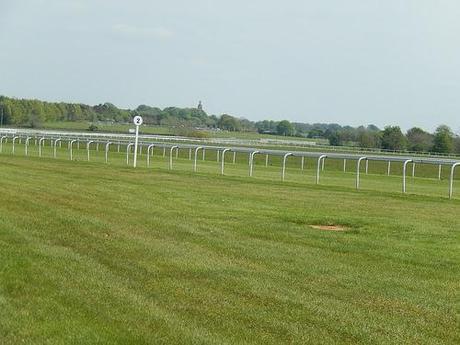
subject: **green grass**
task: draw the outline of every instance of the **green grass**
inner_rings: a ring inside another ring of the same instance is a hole
[[[205,130],[205,132],[209,138],[230,138],[246,140],[258,140],[262,139],[281,140],[315,142],[322,144],[326,144],[329,142],[324,139],[316,139],[293,137],[289,137],[265,134],[260,134],[256,132],[239,132],[219,131]],[[55,122],[45,122],[40,126],[44,129],[65,130],[74,131],[87,131],[91,123],[87,122],[57,121]],[[150,125],[144,125],[140,128],[143,134],[171,135],[180,134],[181,130],[170,127]],[[124,133],[128,133],[129,129],[135,128],[130,124],[102,124],[96,123],[98,133],[99,132]]]
[[[327,144],[329,143],[327,139],[314,139],[302,137],[295,137],[291,136],[287,137],[286,136],[266,134],[262,134],[255,132],[240,132],[218,131],[208,131],[211,137],[220,138],[230,138],[252,140],[268,139],[275,140],[284,140],[302,142],[300,141],[311,142],[315,142],[319,144]]]
[[[245,157],[239,157],[238,165],[227,164],[229,176],[219,177],[216,161],[199,161],[199,174],[190,173],[191,164],[185,155],[173,163],[175,171],[169,172],[161,152],[155,152],[153,168],[142,168],[135,170],[124,166],[124,154],[111,151],[111,165],[104,165],[102,152],[92,152],[93,163],[84,162],[84,149],[76,152],[77,162],[60,159],[0,155],[1,204],[0,209],[0,344],[7,344],[320,344],[459,344],[460,238],[459,200],[450,201],[440,196],[446,183],[423,177],[411,181],[411,188],[422,188],[425,195],[400,195],[400,178],[379,176],[381,166],[371,165],[371,174],[363,178],[364,191],[353,191],[353,173],[340,173],[332,160],[327,167],[320,186],[313,185],[313,168],[301,172],[296,161],[290,161],[286,183],[279,182],[279,166],[264,167],[259,159],[253,180],[246,177]],[[347,232],[330,232],[315,230],[309,225],[333,223],[349,227]],[[65,158],[65,150],[61,150],[58,157]],[[50,148],[46,147],[45,156],[50,157]]]
[[[448,183],[450,172],[449,166],[442,169],[442,181],[438,180],[438,167],[434,165],[416,165],[416,177],[412,178],[412,166],[409,164],[407,174],[407,193],[444,197],[448,196]],[[387,162],[377,162],[371,161],[369,165],[369,175],[365,174],[365,163],[361,163],[361,189],[366,190],[400,192],[402,188],[402,163],[392,163],[391,176],[386,176],[387,170]],[[329,186],[342,187],[353,189],[356,182],[356,161],[348,160],[346,173],[343,172],[343,160],[328,159],[325,165],[325,171],[321,172],[321,184]],[[308,186],[316,184],[316,159],[305,159],[304,170],[301,170],[301,157],[292,157],[287,160],[286,181]],[[255,155],[254,178],[275,181],[281,181],[281,157],[271,156],[267,168],[265,164],[265,155]],[[237,154],[237,164],[232,164],[233,153],[226,154],[225,174],[229,176],[248,177],[248,154]],[[206,150],[206,161],[202,161],[202,151],[199,152],[198,171],[215,175],[220,174],[221,163],[217,162],[216,151]],[[121,146],[118,153],[117,146],[111,145],[109,156],[109,162],[111,166],[126,167],[126,147]],[[173,158],[173,169],[190,172],[193,167],[193,161],[189,159],[189,152],[186,148],[179,152],[179,159]],[[151,166],[167,169],[169,165],[169,149],[163,157],[163,149],[157,147],[151,160]],[[100,143],[98,152],[93,143],[90,156],[91,161],[105,163],[105,146]],[[78,161],[87,161],[86,143],[82,143],[79,150],[74,143],[74,159]],[[56,155],[60,159],[69,159],[67,143],[63,142]],[[43,151],[43,157],[53,157],[53,149],[47,141]],[[29,156],[38,156],[38,149],[32,140],[29,150]],[[139,167],[146,167],[145,147],[139,158]],[[24,155],[24,144],[16,143],[16,155]],[[3,145],[3,153],[8,154],[12,152],[11,141]],[[454,197],[460,197],[460,186],[456,185]],[[460,179],[460,167],[456,171],[456,179]],[[132,163],[132,153],[130,159]]]
[[[59,130],[80,131],[88,131],[89,127],[92,124],[89,122],[74,122],[66,121],[64,122],[58,121],[56,122],[46,122],[41,125],[43,129]],[[95,123],[98,132],[117,133],[129,133],[129,129],[133,129],[135,125],[125,124],[101,124]],[[172,128],[161,126],[142,126],[142,130],[144,134],[171,135],[175,134]]]
[[[143,125],[141,128],[141,134],[170,136],[173,143],[176,135],[185,136],[189,136],[188,144],[201,143],[201,140],[235,139],[230,146],[251,146],[259,148],[292,151],[313,151],[326,153],[331,152],[351,153],[367,155],[395,154],[399,155],[420,156],[427,156],[427,154],[421,153],[401,153],[383,152],[376,149],[363,149],[356,146],[330,146],[328,140],[324,139],[317,139],[294,137],[289,137],[265,134],[261,134],[254,132],[237,132],[202,130],[196,132],[205,134],[200,138],[193,138],[193,130],[151,125]],[[48,130],[81,131],[88,131],[91,122],[60,122],[47,122],[42,124],[42,128]],[[121,133],[128,134],[130,129],[134,127],[129,124],[97,124],[97,132],[108,133]],[[450,158],[455,159],[460,157],[453,155],[437,155],[444,158]],[[273,140],[280,140],[274,143]],[[265,140],[271,140],[269,143]],[[310,144],[317,143],[314,145]]]

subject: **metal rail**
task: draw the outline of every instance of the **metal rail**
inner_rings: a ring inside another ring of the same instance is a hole
[[[325,159],[332,159],[343,160],[344,171],[346,171],[346,164],[348,160],[357,161],[356,182],[356,189],[360,189],[360,163],[366,160],[366,172],[368,161],[387,162],[387,175],[390,175],[392,163],[399,163],[403,164],[402,185],[402,192],[406,194],[407,182],[407,170],[408,164],[412,163],[412,176],[415,176],[415,168],[417,164],[438,165],[438,179],[441,179],[442,167],[450,167],[451,172],[449,179],[449,198],[453,198],[454,181],[456,168],[460,165],[460,160],[437,157],[428,157],[397,155],[364,155],[349,153],[298,151],[292,151],[265,149],[258,149],[247,147],[231,147],[183,143],[183,144],[141,140],[139,143],[141,151],[143,146],[147,147],[147,166],[150,166],[150,155],[155,147],[162,148],[164,152],[169,148],[169,170],[173,168],[173,154],[176,149],[176,158],[180,149],[189,149],[189,159],[191,159],[191,154],[194,150],[193,165],[193,172],[197,171],[198,151],[202,150],[204,155],[206,150],[219,152],[221,167],[221,174],[224,174],[225,160],[225,155],[228,151],[233,153],[233,163],[235,163],[237,153],[244,154],[249,157],[249,176],[253,176],[254,164],[254,158],[256,154],[265,155],[265,165],[268,166],[268,156],[279,156],[282,160],[281,180],[285,180],[286,161],[288,157],[300,157],[302,170],[306,158],[317,159],[316,176],[316,184],[320,183],[320,172],[323,170]],[[119,150],[120,146],[126,146],[126,163],[129,164],[129,158],[132,136],[118,136],[117,140],[113,140],[114,136],[102,134],[81,136],[74,134],[57,135],[53,133],[37,132],[36,134],[26,133],[0,133],[0,154],[3,150],[3,146],[11,138],[13,147],[12,154],[14,154],[18,143],[24,142],[25,156],[29,155],[30,140],[35,140],[35,146],[38,142],[38,156],[43,157],[43,149],[48,139],[53,149],[53,157],[57,158],[57,143],[67,142],[70,159],[73,160],[73,143],[86,142],[87,159],[89,162],[91,144],[95,144],[98,149],[100,143],[105,145],[105,160],[108,164],[108,156],[111,144],[117,144]]]

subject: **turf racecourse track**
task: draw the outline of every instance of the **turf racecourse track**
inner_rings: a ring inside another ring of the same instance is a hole
[[[454,197],[455,180],[458,176],[457,171],[460,161],[455,158],[420,155],[403,155],[372,153],[342,153],[322,151],[306,151],[302,148],[279,149],[275,150],[268,147],[251,148],[242,146],[231,147],[206,145],[194,142],[189,138],[175,138],[159,136],[142,136],[138,153],[140,166],[149,168],[153,167],[187,171],[217,173],[225,175],[245,176],[302,183],[328,184],[340,186],[348,186],[358,190],[363,188],[379,190],[399,191],[406,193],[433,195],[446,195],[450,198]],[[0,153],[6,154],[57,158],[73,160],[97,161],[113,165],[131,165],[133,159],[134,137],[126,135],[54,132],[42,132],[14,130],[0,132]]]
[[[187,143],[143,143],[137,170],[132,168],[133,152],[129,142],[90,139],[91,143],[73,138],[10,138],[2,140],[0,159],[0,344],[398,344],[459,344],[460,201],[455,192],[456,176],[452,201],[448,197],[453,160],[427,162],[415,157],[409,162],[365,157],[361,160],[358,180],[358,159],[311,156],[296,152],[274,153],[269,149],[222,148],[202,147]],[[403,169],[406,173],[406,194],[402,193]]]

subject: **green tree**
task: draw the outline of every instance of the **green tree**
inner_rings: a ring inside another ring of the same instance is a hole
[[[210,115],[206,120],[204,124],[206,126],[212,128],[216,128],[218,124],[219,119],[214,115]]]
[[[32,111],[28,116],[28,118],[27,125],[32,128],[37,128],[41,127],[42,121],[40,114],[39,115],[36,111]]]
[[[460,137],[458,136],[457,135],[454,139],[454,151],[456,154],[460,154]]]
[[[389,150],[402,151],[407,148],[407,140],[401,130],[399,126],[386,126],[382,133],[382,148]]]
[[[264,121],[259,121],[255,123],[255,126],[257,130],[259,133],[272,134],[276,134],[277,130],[276,132],[277,123],[275,121],[271,120],[262,120]]]
[[[249,120],[244,118],[240,118],[239,121],[241,128],[242,131],[247,132],[252,132],[256,130],[254,123]]]
[[[5,125],[10,123],[11,121],[11,109],[10,105],[6,102],[2,103],[0,103],[1,112],[0,116],[2,116],[2,121],[3,119],[2,125]]]
[[[324,138],[324,131],[318,128],[312,128],[314,129],[309,130],[308,134],[308,138]]]
[[[412,151],[421,152],[426,152],[430,150],[433,145],[433,136],[429,133],[417,127],[413,127],[407,131],[406,135],[408,142],[408,149]]]
[[[82,111],[80,105],[76,104],[69,104],[67,108],[67,119],[70,121],[78,121],[82,119]]]
[[[227,114],[223,114],[220,118],[218,123],[218,127],[221,129],[231,131],[239,131],[240,129],[240,124],[238,119],[232,116]]]
[[[375,125],[372,124],[367,126],[367,130],[375,132],[380,132],[380,129]]]
[[[379,148],[381,145],[381,136],[380,132],[378,132],[371,130],[366,129],[362,127],[358,130],[357,139],[358,145],[363,148]]]
[[[341,146],[342,144],[342,139],[340,135],[339,131],[335,131],[327,130],[325,134],[328,140],[329,140],[329,144],[332,146]]]
[[[295,134],[295,130],[293,125],[288,121],[286,120],[281,120],[277,125],[276,130],[278,135],[289,136],[291,136]]]
[[[445,125],[440,125],[436,130],[434,135],[433,146],[432,151],[439,153],[452,153],[454,145],[454,135],[452,131],[449,127]]]

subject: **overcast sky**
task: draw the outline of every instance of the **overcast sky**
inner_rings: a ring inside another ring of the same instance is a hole
[[[253,120],[268,119],[286,119],[302,122],[324,122],[356,125],[373,123],[379,126],[397,124],[406,129],[415,125],[430,130],[443,122],[456,131],[460,129],[460,1],[456,0],[219,0],[129,0],[0,0],[0,94],[14,97],[95,104],[109,102],[121,107],[133,108],[140,104],[156,106],[196,106],[201,99],[208,113],[215,114],[227,113]]]

